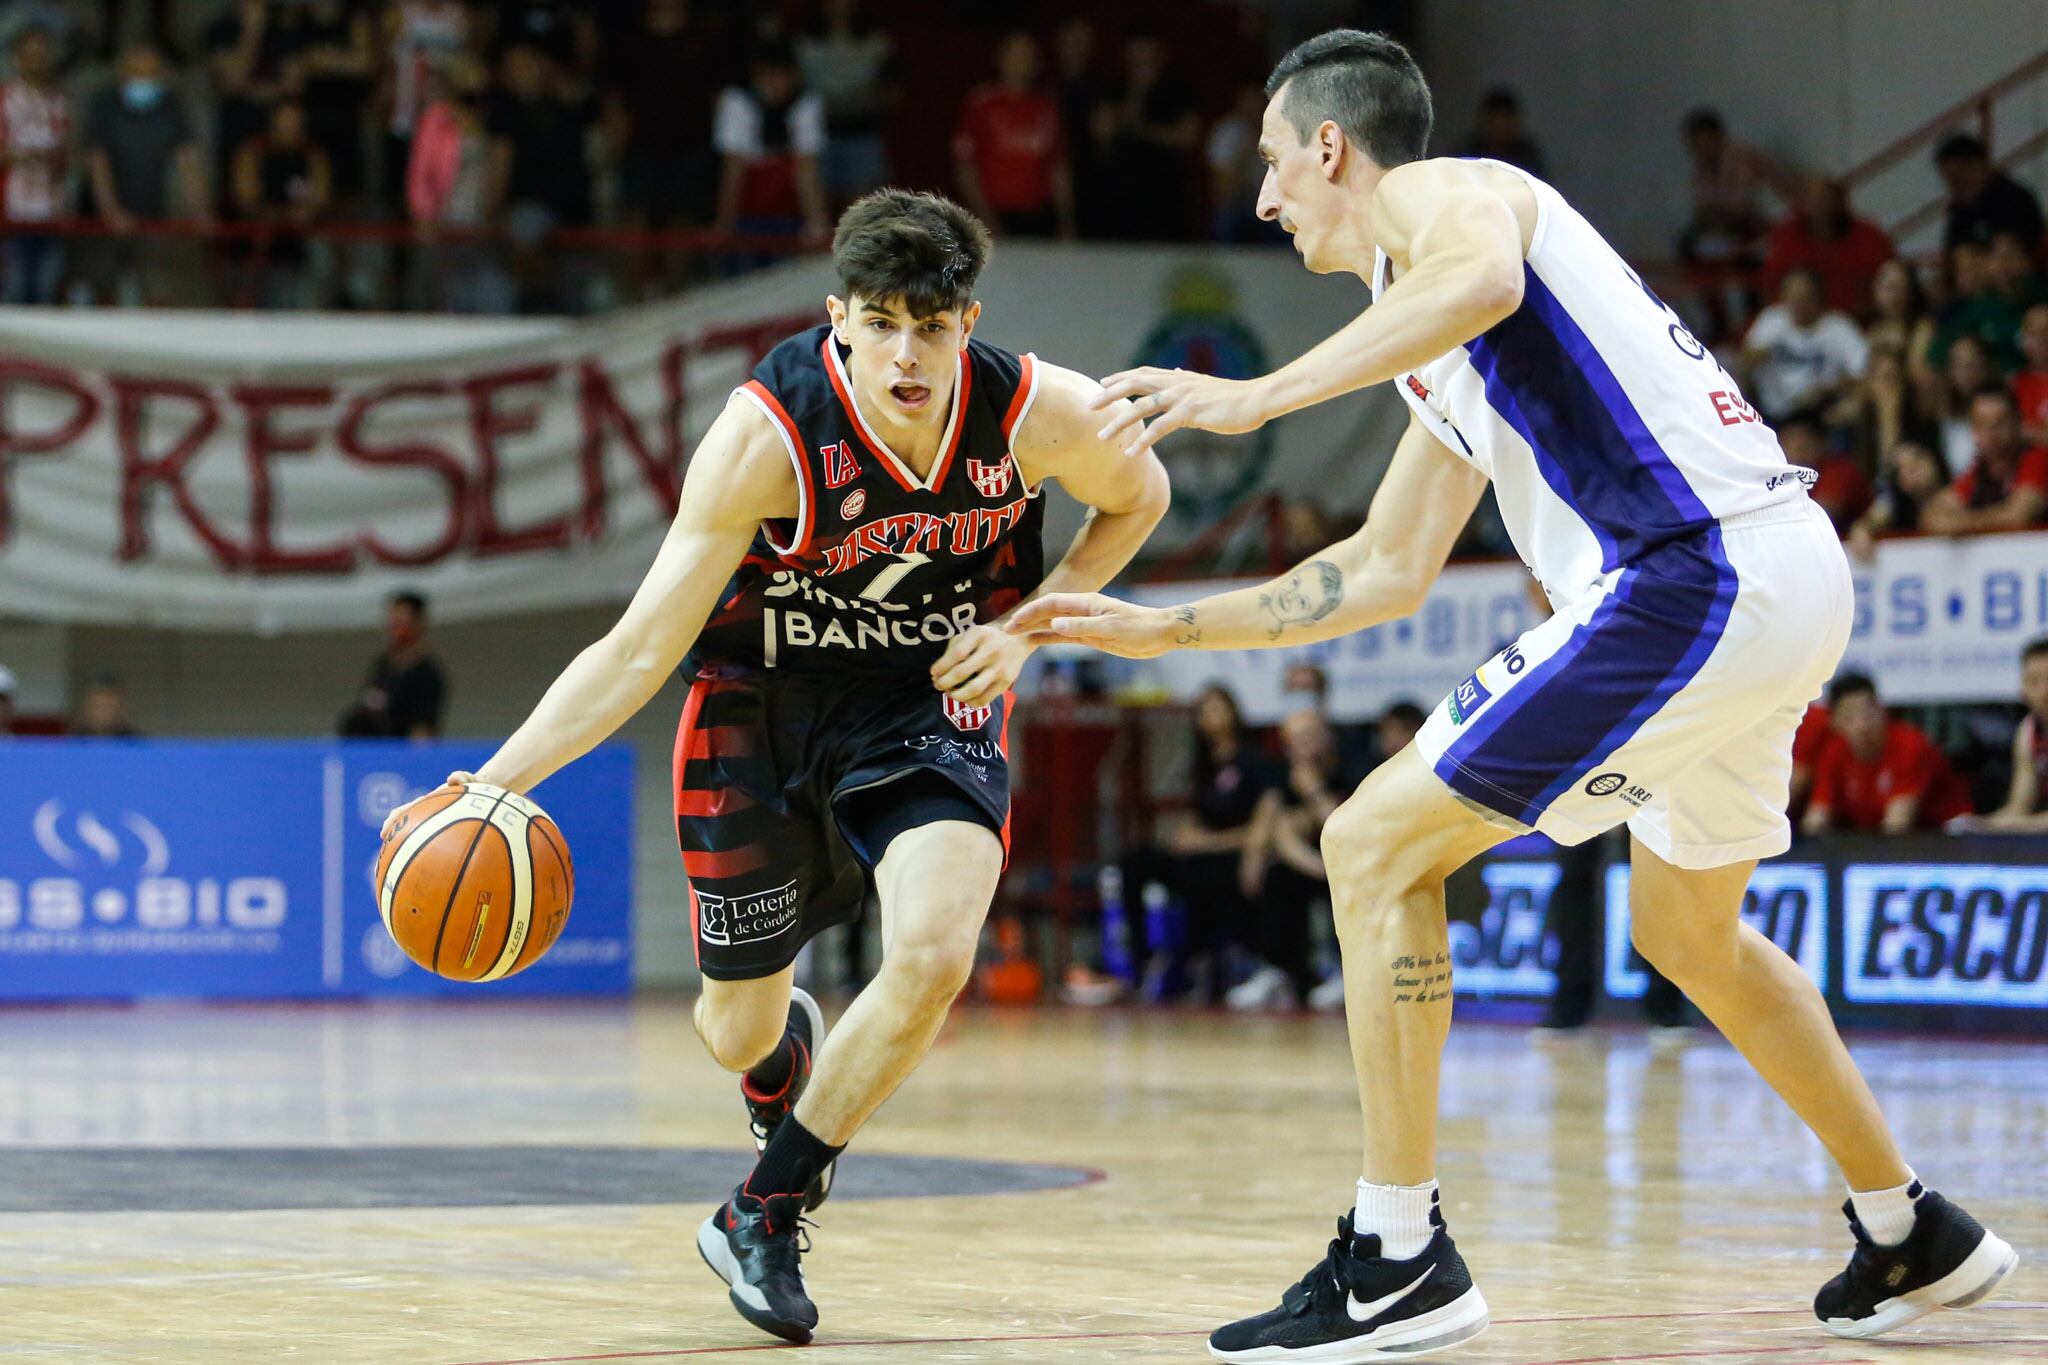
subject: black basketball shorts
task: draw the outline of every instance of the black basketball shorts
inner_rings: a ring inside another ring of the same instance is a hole
[[[766,674],[696,679],[682,711],[673,761],[678,840],[689,885],[698,966],[712,980],[747,980],[772,975],[793,961],[802,945],[823,929],[858,918],[882,849],[870,832],[870,815],[886,807],[890,789],[944,793],[948,800],[920,802],[933,818],[967,818],[985,824],[1009,847],[1008,733],[1012,696],[975,709],[947,699],[922,672],[897,676]],[[874,821],[901,833],[901,822]]]

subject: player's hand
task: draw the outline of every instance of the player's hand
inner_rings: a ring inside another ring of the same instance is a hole
[[[474,773],[459,771],[451,774],[440,787],[395,808],[389,813],[380,830],[380,839],[389,840],[398,827],[405,822],[409,810],[420,801],[440,791],[463,788],[477,780]]]
[[[1101,392],[1089,403],[1092,409],[1103,409],[1126,397],[1134,401],[1120,409],[1098,435],[1106,441],[1143,422],[1133,438],[1123,442],[1126,454],[1134,455],[1152,447],[1164,435],[1178,429],[1191,428],[1226,434],[1247,433],[1263,425],[1272,414],[1265,411],[1259,381],[1222,379],[1181,370],[1142,367],[1113,374],[1101,381]]]
[[[935,687],[965,706],[987,706],[1011,688],[1036,646],[994,625],[976,625],[953,639],[930,670]]]
[[[1176,622],[1162,609],[1139,606],[1100,594],[1053,594],[1024,604],[1009,618],[1005,629],[1036,644],[1058,641],[1086,645],[1124,658],[1150,658],[1166,652],[1173,647]]]

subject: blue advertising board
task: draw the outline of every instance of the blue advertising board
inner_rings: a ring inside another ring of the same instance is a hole
[[[490,755],[486,746],[388,741],[308,742],[146,742],[23,739],[7,745],[0,788],[0,999],[116,998],[146,996],[249,998],[338,995],[557,994],[623,992],[631,987],[633,755],[626,747],[603,747],[550,779],[533,794],[563,830],[575,865],[576,898],[564,933],[545,957],[519,975],[485,986],[446,981],[410,964],[383,929],[373,888],[379,828],[391,808],[438,785],[449,771],[475,769]]]

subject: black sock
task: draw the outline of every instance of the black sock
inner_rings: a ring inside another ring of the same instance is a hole
[[[749,1089],[754,1095],[765,1099],[777,1096],[790,1082],[796,1063],[796,1038],[792,1032],[786,1031],[776,1048],[765,1058],[745,1073],[745,1080]]]
[[[827,1145],[791,1115],[778,1125],[742,1189],[759,1198],[803,1193],[823,1169],[843,1151],[845,1147]]]

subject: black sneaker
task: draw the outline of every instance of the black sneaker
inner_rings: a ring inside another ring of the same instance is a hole
[[[823,1013],[814,998],[802,989],[792,987],[788,1028],[796,1043],[795,1063],[789,1080],[774,1095],[758,1095],[742,1073],[741,1087],[758,1153],[763,1150],[776,1128],[794,1109],[809,1081],[817,1048],[822,1044],[825,1028]],[[836,1160],[827,1164],[806,1190],[804,1211],[815,1211],[829,1195],[836,1171]]]
[[[1433,1213],[1437,1225],[1431,1242],[1418,1257],[1398,1261],[1380,1257],[1380,1239],[1374,1235],[1354,1236],[1351,1217],[1342,1217],[1324,1260],[1284,1293],[1280,1307],[1218,1329],[1209,1337],[1209,1353],[1218,1360],[1250,1362],[1313,1362],[1320,1365],[1373,1361],[1385,1355],[1414,1356],[1448,1347],[1479,1335],[1488,1326],[1488,1310],[1451,1238]]]
[[[1814,1312],[1828,1331],[1840,1337],[1863,1338],[1878,1336],[1940,1308],[1967,1308],[1989,1295],[2018,1264],[2013,1249],[1959,1207],[1914,1183],[1915,1223],[1904,1242],[1890,1247],[1873,1244],[1849,1202],[1843,1205],[1857,1243],[1848,1267],[1819,1290]]]
[[[731,1303],[750,1323],[784,1340],[799,1344],[809,1344],[818,1321],[818,1313],[807,1292],[800,1266],[800,1255],[809,1248],[799,1197],[793,1194],[756,1198],[741,1188],[699,1227],[698,1248],[705,1262],[728,1284]]]

